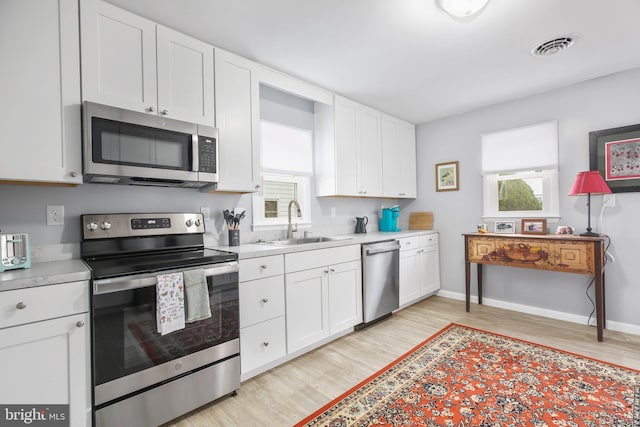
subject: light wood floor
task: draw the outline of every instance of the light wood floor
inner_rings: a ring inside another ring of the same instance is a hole
[[[625,334],[613,331],[605,331],[605,342],[597,342],[595,328],[491,307],[472,304],[470,313],[465,313],[464,302],[438,297],[432,297],[395,314],[390,318],[366,329],[350,334],[243,383],[237,396],[223,398],[166,425],[179,427],[250,426],[290,426],[319,408],[408,351],[450,323],[454,322],[546,345],[640,370],[640,336]]]

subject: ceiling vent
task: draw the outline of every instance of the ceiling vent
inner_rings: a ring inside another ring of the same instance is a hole
[[[532,49],[531,53],[535,56],[549,56],[562,51],[570,47],[574,44],[577,35],[571,35],[569,36],[563,36],[552,39],[541,43]]]

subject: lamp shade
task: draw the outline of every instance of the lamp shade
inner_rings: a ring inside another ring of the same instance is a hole
[[[568,195],[577,195],[600,194],[610,194],[612,192],[602,177],[599,171],[595,170],[593,171],[587,171],[579,172],[573,185]]]

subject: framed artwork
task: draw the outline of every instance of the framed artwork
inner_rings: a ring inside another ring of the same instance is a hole
[[[535,219],[522,219],[521,224],[521,234],[536,234],[543,235],[547,234],[546,229],[547,231],[547,220],[545,219],[533,218]]]
[[[599,171],[610,188],[612,192],[640,192],[640,124],[590,132],[589,139],[590,169]]]
[[[495,221],[495,232],[498,233],[515,233],[515,221]]]
[[[459,190],[459,165],[458,160],[454,162],[440,163],[436,165],[436,191],[455,191]]]

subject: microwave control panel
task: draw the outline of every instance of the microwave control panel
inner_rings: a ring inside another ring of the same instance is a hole
[[[199,168],[198,172],[212,173],[216,173],[217,153],[217,149],[216,138],[214,138],[203,136],[198,136],[198,150]]]

